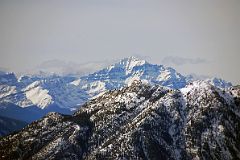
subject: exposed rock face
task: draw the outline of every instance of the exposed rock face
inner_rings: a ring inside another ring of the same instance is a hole
[[[42,119],[31,124],[18,133],[5,137],[0,140],[0,154],[2,159],[105,159],[225,159],[240,159],[240,96],[240,87],[234,87],[228,90],[221,90],[203,81],[198,81],[191,84],[180,90],[171,89],[160,86],[152,86],[144,84],[138,81],[134,81],[130,86],[116,90],[110,91],[92,100],[85,104],[72,116],[66,116],[55,113],[51,113]]]

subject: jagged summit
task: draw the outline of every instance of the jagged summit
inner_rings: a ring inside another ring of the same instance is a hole
[[[133,56],[131,56],[127,58],[124,58],[118,61],[117,63],[113,64],[106,68],[107,69],[110,71],[115,68],[120,68],[126,71],[125,75],[126,73],[126,75],[130,73],[131,73],[132,69],[137,66],[141,66],[149,62],[146,62],[146,61]]]
[[[194,82],[192,81],[202,80],[206,81],[215,86],[219,88],[226,89],[232,86],[232,83],[230,82],[228,82],[220,78],[214,77],[212,77],[212,78],[208,76],[200,75],[200,76],[195,74],[191,74],[186,76],[186,81],[189,83]]]
[[[185,77],[178,73],[173,69],[168,67],[168,68],[163,67],[165,66],[151,64],[143,60],[133,57],[128,57],[130,58],[125,58],[121,60],[117,63],[110,66],[87,76],[81,77],[82,84],[87,83],[95,83],[99,82],[104,83],[107,90],[117,88],[119,88],[125,85],[126,85],[134,79],[138,79],[142,80],[147,81],[151,84],[158,84],[172,88],[180,88],[185,86],[186,82]]]
[[[213,78],[206,79],[206,81],[207,81],[213,85],[218,87],[221,88],[228,88],[232,86],[231,82],[228,82],[220,78],[215,78],[217,77]]]
[[[141,66],[147,63],[145,60],[141,60],[135,57],[131,56],[132,57],[122,59],[121,61],[120,59],[120,62],[113,65],[112,64],[110,68],[115,66],[116,67],[121,67],[125,69],[126,73],[126,75],[130,73],[131,73],[132,69],[137,66]]]

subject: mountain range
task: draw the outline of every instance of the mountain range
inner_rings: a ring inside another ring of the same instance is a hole
[[[134,80],[127,86],[106,92],[92,99],[83,105],[72,115],[64,115],[52,112],[42,118],[42,119],[35,121],[20,131],[0,139],[0,151],[1,159],[89,159],[154,159],[170,159],[174,160],[203,159],[218,159],[223,160],[240,159],[240,86],[230,87],[224,90],[217,87],[206,81],[194,81],[179,89],[173,89],[169,87],[147,83],[144,81]]]
[[[145,83],[151,85],[159,85],[171,88],[172,89],[180,89],[184,87],[188,84],[198,79],[194,76],[184,76],[182,75],[172,68],[161,65],[152,64],[140,59],[133,57],[125,58],[116,63],[96,72],[81,77],[77,77],[73,75],[69,76],[61,76],[53,74],[51,75],[46,74],[30,75],[23,75],[18,77],[13,73],[0,72],[0,116],[11,118],[27,122],[31,122],[38,119],[47,113],[52,111],[67,114],[71,114],[78,109],[81,105],[95,97],[108,91],[121,88],[127,86],[136,80],[140,80]],[[222,89],[226,89],[232,86],[230,83],[218,78],[214,78],[210,79],[205,79],[206,82]]]

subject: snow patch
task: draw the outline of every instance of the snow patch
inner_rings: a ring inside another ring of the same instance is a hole
[[[171,78],[170,73],[168,70],[163,70],[165,71],[161,71],[161,72],[157,78],[158,81],[163,81],[167,80]]]
[[[49,91],[45,89],[44,90],[41,86],[37,86],[41,83],[38,81],[35,82],[28,86],[25,90],[26,91],[25,94],[27,98],[28,99],[35,105],[39,106],[42,110],[43,109],[49,105],[53,103],[52,98],[48,93]]]
[[[79,80],[72,81],[70,84],[77,86],[79,86],[81,81],[81,79],[77,79]]]

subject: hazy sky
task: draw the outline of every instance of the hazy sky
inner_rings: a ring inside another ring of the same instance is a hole
[[[83,63],[91,61],[100,61],[117,59],[134,55],[138,55],[146,58],[150,62],[172,66],[181,73],[185,74],[190,73],[202,74],[220,77],[235,83],[240,83],[240,5],[240,0],[127,0],[18,0],[0,0],[0,67],[7,68],[13,71],[22,71],[31,68],[45,61],[56,59],[66,61],[71,61],[77,63]]]

